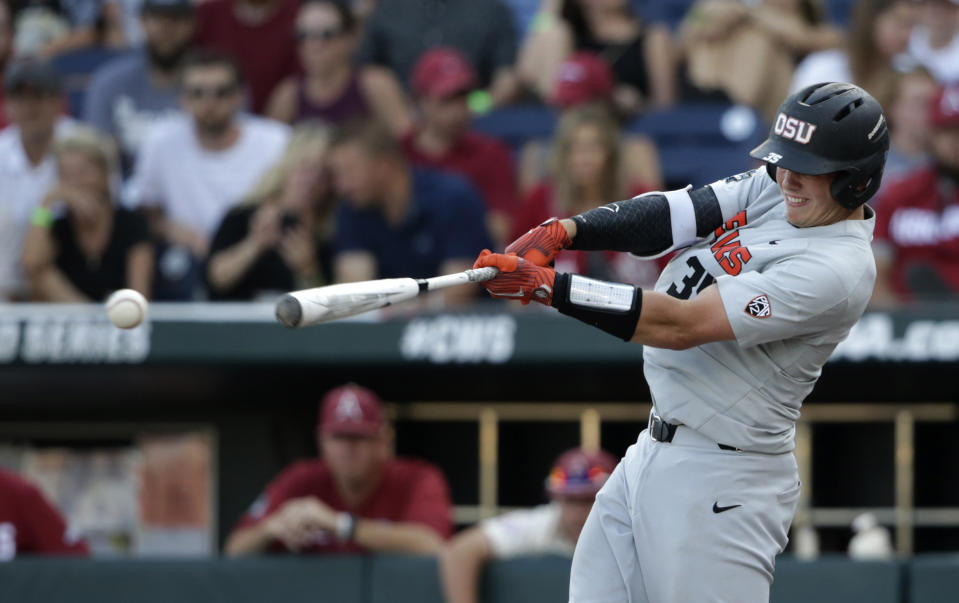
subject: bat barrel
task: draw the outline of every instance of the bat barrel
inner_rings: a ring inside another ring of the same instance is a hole
[[[303,317],[303,310],[300,300],[290,294],[286,294],[277,303],[275,309],[275,314],[276,318],[284,327],[293,328],[299,327]]]

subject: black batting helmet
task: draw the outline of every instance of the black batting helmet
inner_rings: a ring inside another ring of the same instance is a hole
[[[798,173],[816,175],[836,172],[839,174],[831,185],[832,195],[839,204],[848,209],[855,209],[870,199],[879,188],[889,146],[889,132],[880,104],[865,90],[850,83],[822,83],[809,86],[790,96],[782,103],[768,137],[763,143],[749,153],[752,157],[766,162],[768,174],[775,180],[775,168],[780,166]]]

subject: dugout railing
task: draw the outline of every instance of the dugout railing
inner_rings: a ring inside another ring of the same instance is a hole
[[[642,377],[643,350],[568,318],[531,308],[514,311],[500,304],[477,305],[462,312],[376,315],[299,330],[286,330],[275,323],[272,304],[156,304],[151,305],[149,322],[129,332],[111,326],[98,305],[13,304],[0,307],[0,443],[64,442],[87,445],[91,435],[111,441],[129,440],[157,425],[213,433],[212,549],[222,546],[225,536],[270,479],[296,459],[315,455],[316,404],[324,392],[349,380],[365,385],[396,405],[398,453],[435,461],[448,476],[460,524],[514,507],[535,505],[543,500],[543,482],[553,457],[570,445],[600,443],[619,456],[644,425],[651,400]],[[795,526],[812,525],[828,538],[821,550],[843,551],[851,518],[867,507],[885,524],[896,528],[896,545],[901,553],[959,549],[959,481],[951,478],[959,456],[959,380],[954,379],[959,356],[959,305],[946,304],[867,313],[832,357],[805,406],[797,434],[797,450],[805,485]],[[835,448],[837,438],[852,445]]]
[[[955,402],[910,404],[818,403],[805,405],[796,429],[796,456],[803,488],[793,528],[848,526],[856,516],[867,511],[873,513],[881,524],[894,526],[897,553],[903,557],[913,553],[913,529],[918,526],[931,527],[959,527],[959,507],[918,508],[914,505],[915,465],[915,427],[918,422],[953,422],[958,416]],[[504,422],[574,422],[579,424],[580,445],[591,450],[600,447],[604,422],[625,422],[640,424],[648,417],[651,407],[650,403],[521,403],[414,402],[390,407],[393,418],[403,421],[474,421],[478,432],[478,505],[458,505],[455,510],[456,523],[471,523],[507,510],[498,503],[500,425]],[[814,446],[813,425],[820,423],[872,423],[891,422],[894,427],[894,464],[891,469],[894,477],[894,505],[890,507],[813,507],[811,503],[815,481],[812,460]]]

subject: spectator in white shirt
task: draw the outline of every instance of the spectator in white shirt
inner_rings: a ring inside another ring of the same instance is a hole
[[[856,3],[845,47],[811,53],[799,63],[794,74],[790,89],[794,92],[814,83],[833,81],[838,82],[852,82],[866,89],[885,107],[889,102],[894,90],[896,74],[901,57],[908,47],[910,34],[916,19],[916,3],[912,0],[872,0]]]
[[[959,0],[925,0],[920,7],[918,25],[913,28],[909,42],[909,54],[933,74],[938,82],[945,85],[959,83]]]
[[[484,564],[492,560],[502,560],[524,555],[538,555],[551,554],[572,557],[577,540],[592,506],[596,494],[617,465],[617,460],[605,451],[586,451],[582,449],[572,449],[562,454],[556,461],[546,481],[546,490],[552,502],[527,510],[518,510],[484,521],[478,525],[463,531],[450,540],[440,556],[440,569],[443,587],[447,603],[476,603],[479,599],[479,578]]]
[[[19,264],[23,239],[29,227],[32,211],[38,207],[57,178],[55,162],[52,151],[54,140],[72,127],[72,121],[62,116],[64,105],[61,77],[50,63],[30,60],[12,64],[5,76],[6,110],[11,124],[0,132],[0,300],[15,300],[27,298],[29,293],[26,278]]]
[[[162,120],[153,127],[143,145],[134,170],[134,197],[147,212],[153,231],[165,248],[160,251],[155,295],[159,298],[189,299],[195,297],[201,280],[200,262],[206,258],[211,238],[224,215],[250,192],[253,186],[282,155],[290,134],[288,126],[275,121],[239,113],[242,103],[242,80],[238,65],[227,56],[210,51],[198,51],[185,61],[182,78],[182,103],[186,113]]]

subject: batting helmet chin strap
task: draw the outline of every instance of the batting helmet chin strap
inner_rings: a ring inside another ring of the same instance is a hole
[[[835,201],[845,209],[854,210],[869,200],[880,188],[886,156],[886,154],[874,158],[859,169],[844,170],[839,172],[830,187],[830,191]],[[777,165],[770,163],[766,163],[766,172],[775,183]]]

